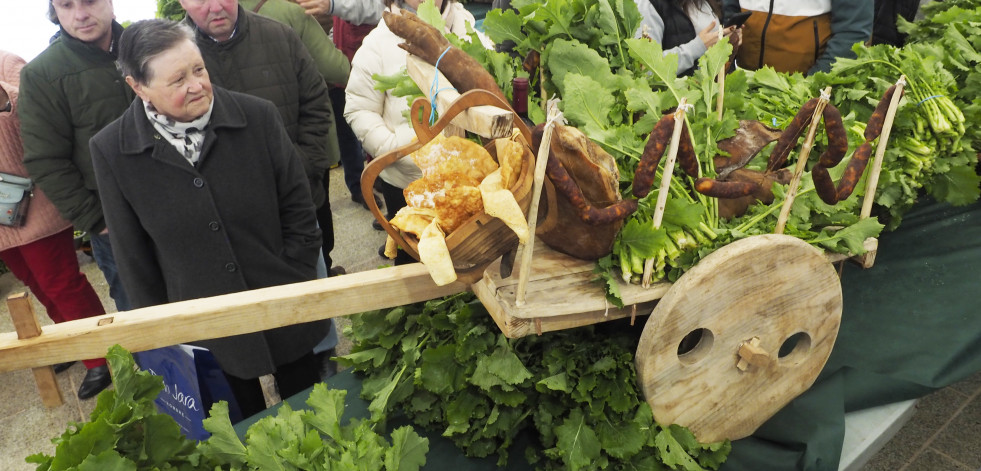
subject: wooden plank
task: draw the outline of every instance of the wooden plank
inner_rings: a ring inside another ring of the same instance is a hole
[[[19,339],[25,339],[39,336],[43,332],[30,303],[28,295],[25,291],[9,295],[7,299],[7,303],[14,327]]]
[[[57,324],[45,328],[44,335],[19,340],[14,333],[0,334],[0,373],[84,358],[103,357],[110,346],[118,344],[132,352],[136,352],[176,344],[253,332],[372,310],[388,308],[449,295],[468,290],[470,286],[459,282],[441,287],[436,286],[423,264],[415,263],[330,278],[162,305]]]
[[[42,330],[39,324],[28,295],[24,291],[8,296],[7,303],[16,331],[18,339],[25,339],[36,338],[42,334]],[[50,408],[61,406],[64,402],[52,365],[49,363],[44,365],[33,368],[33,372],[40,396],[44,405]]]
[[[42,402],[48,408],[54,408],[64,404],[64,400],[52,366],[33,367],[32,370]]]
[[[597,276],[592,272],[596,262],[580,260],[555,251],[539,241],[535,244],[531,269],[528,278],[526,301],[520,307],[516,303],[518,277],[500,278],[499,261],[492,263],[484,273],[484,277],[472,286],[474,292],[485,306],[505,335],[510,339],[538,333],[579,327],[632,316],[636,314],[645,315],[650,313],[657,301],[670,288],[670,283],[657,283],[646,289],[638,285],[620,283],[621,295],[626,307],[621,309],[614,306],[606,300],[603,286],[593,279]]]
[[[452,122],[456,126],[475,133],[485,138],[491,139],[511,136],[514,116],[512,112],[492,106],[476,106],[460,113]],[[453,88],[449,80],[432,65],[414,55],[408,54],[406,61],[407,72],[423,93],[429,98],[435,77],[439,77],[437,83],[439,92],[436,97],[436,110],[441,114],[462,94]]]
[[[515,338],[536,334],[539,329],[543,332],[574,328],[635,315],[648,315],[656,305],[656,301],[665,295],[672,284],[664,281],[653,284],[647,289],[637,284],[618,282],[625,309],[619,309],[609,304],[593,270],[596,262],[580,260],[555,251],[539,241],[535,245],[532,267],[528,277],[527,297],[525,305],[517,306],[515,299],[519,279],[516,275],[505,279],[500,276],[499,261],[492,263],[485,272],[483,278],[475,283],[472,288],[507,338]],[[825,256],[830,263],[851,258],[866,268],[873,265],[878,239],[870,238],[865,241],[866,255],[856,256],[826,252]]]
[[[854,255],[842,254],[831,252],[826,252],[826,256],[829,261],[833,263],[848,259],[853,261],[866,269],[870,268],[874,265],[878,244],[877,238],[869,237],[863,243],[863,247],[866,252],[860,255]]]

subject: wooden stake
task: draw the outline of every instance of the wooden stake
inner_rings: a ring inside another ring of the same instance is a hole
[[[687,106],[687,98],[682,98],[675,113],[674,118],[675,122],[667,158],[662,169],[662,177],[655,209],[652,222],[652,226],[655,230],[660,228],[663,218],[670,184],[676,159]],[[649,258],[645,260],[644,273],[642,279],[642,286],[646,288],[650,286],[651,279],[653,270],[654,258]]]
[[[823,111],[830,99],[831,87],[827,87],[822,93],[813,113],[808,133],[798,158],[794,173],[788,187],[785,200],[778,218],[775,231],[776,234],[783,234],[787,220],[793,204],[809,155],[814,143],[817,127],[821,120]]]
[[[518,275],[518,284],[515,296],[515,306],[522,306],[525,302],[525,293],[531,269],[531,264],[534,248],[539,206],[546,172],[547,161],[549,157],[551,138],[555,126],[560,116],[556,106],[551,106],[548,113],[548,120],[544,128],[542,139],[536,158],[536,163],[534,172],[533,191],[528,214],[528,220],[529,232],[528,239],[519,249],[522,255]]]
[[[6,301],[19,339],[27,339],[40,336],[42,332],[28,295],[24,292],[9,295]],[[53,368],[49,366],[33,367],[33,372],[43,404],[50,409],[62,405],[64,401]]]
[[[723,107],[724,100],[726,64],[724,64],[718,74],[717,81],[719,90],[717,97],[717,111],[719,122],[723,119],[724,110]],[[721,41],[724,36],[723,32],[725,28],[719,28],[719,40]]]
[[[885,151],[887,146],[899,102],[902,96],[906,82],[905,75],[901,75],[896,84],[896,88],[892,96],[885,118],[882,130],[878,139],[876,152],[868,178],[866,186],[866,190],[860,215],[861,219],[869,218],[875,196],[875,192],[880,174]]]

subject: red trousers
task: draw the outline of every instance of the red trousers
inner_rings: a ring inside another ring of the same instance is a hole
[[[0,251],[0,257],[14,275],[26,285],[45,308],[50,318],[57,323],[106,314],[100,299],[86,278],[80,271],[73,241],[73,230],[70,228],[51,236],[17,247]],[[86,367],[91,368],[104,365],[106,360],[100,359],[83,360]]]

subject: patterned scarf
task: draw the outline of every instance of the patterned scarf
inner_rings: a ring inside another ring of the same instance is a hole
[[[178,122],[173,119],[159,113],[151,103],[144,101],[145,113],[156,130],[160,132],[166,140],[176,148],[179,153],[193,165],[196,165],[200,157],[205,136],[204,130],[209,122],[214,107],[214,99],[212,99],[210,106],[205,114],[189,122]]]

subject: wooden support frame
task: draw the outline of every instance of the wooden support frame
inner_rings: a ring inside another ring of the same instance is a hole
[[[16,330],[17,338],[21,340],[38,338],[43,333],[30,301],[29,295],[25,292],[20,292],[8,296],[7,301],[8,308]],[[51,408],[65,404],[53,369],[50,363],[46,365],[37,365],[33,368],[33,372],[40,396],[44,405]]]

